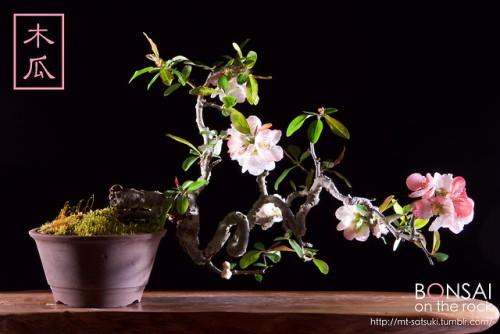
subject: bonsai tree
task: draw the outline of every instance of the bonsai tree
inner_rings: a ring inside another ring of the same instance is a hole
[[[337,158],[321,158],[316,145],[328,130],[344,140],[350,137],[349,131],[335,116],[339,110],[329,107],[321,107],[301,113],[291,120],[285,133],[287,137],[294,135],[300,128],[307,127],[306,148],[290,145],[284,150],[281,145],[282,132],[254,115],[245,116],[237,109],[240,104],[247,103],[254,106],[259,104],[259,81],[272,78],[253,73],[258,58],[255,51],[243,52],[246,43],[239,44],[233,43],[234,54],[211,66],[181,56],[165,59],[161,57],[157,45],[145,34],[153,52],[145,56],[154,64],[134,72],[130,81],[147,74],[152,76],[147,86],[148,90],[157,81],[166,86],[163,96],[167,96],[182,88],[196,98],[194,109],[196,131],[200,137],[198,141],[184,139],[174,134],[167,134],[170,138],[186,146],[186,158],[182,163],[183,171],[196,167],[200,175],[195,179],[181,182],[176,177],[173,189],[161,191],[135,190],[117,184],[110,189],[110,204],[123,216],[139,218],[144,217],[155,217],[164,225],[167,220],[175,225],[177,241],[195,264],[206,266],[226,279],[239,274],[253,274],[260,281],[268,268],[279,261],[283,252],[294,252],[303,261],[313,261],[322,273],[328,273],[328,265],[316,257],[317,252],[305,239],[308,213],[320,203],[320,194],[325,192],[340,202],[335,214],[339,221],[337,228],[349,240],[365,241],[370,235],[385,239],[389,235],[394,238],[394,250],[403,241],[412,243],[420,248],[430,263],[447,260],[448,255],[439,252],[441,228],[448,228],[454,233],[459,233],[473,218],[474,201],[467,196],[464,179],[450,174],[411,174],[406,181],[413,202],[402,206],[393,196],[386,197],[377,207],[371,199],[341,193],[335,184],[338,180],[350,184],[336,169],[346,152],[340,152]],[[198,199],[210,183],[212,173],[216,172],[219,162],[228,158],[238,163],[242,172],[255,176],[259,194],[250,205],[248,212],[230,211],[220,222],[211,240],[203,247],[199,239],[202,217]],[[267,247],[258,242],[249,250],[250,232],[257,226],[266,230],[279,221],[284,231],[276,237],[275,243]],[[205,113],[216,111],[228,120],[226,128],[215,129],[205,121]],[[267,186],[268,173],[275,170],[276,163],[286,158],[290,160],[276,179],[272,190]],[[291,192],[278,194],[280,184],[292,174],[304,176],[301,181],[289,180]],[[215,263],[214,258],[224,247],[230,258],[239,258],[238,264],[229,260]],[[206,72],[206,80],[196,84],[191,75],[193,70]]]

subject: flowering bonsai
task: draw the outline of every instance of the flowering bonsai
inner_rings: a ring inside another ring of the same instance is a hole
[[[341,193],[334,182],[340,180],[350,186],[346,178],[335,169],[345,155],[343,150],[336,159],[321,158],[316,149],[318,141],[324,137],[324,126],[341,139],[350,139],[349,130],[334,115],[339,111],[335,108],[320,107],[315,111],[305,111],[292,119],[285,133],[287,137],[294,135],[299,129],[307,127],[306,149],[290,144],[285,150],[281,143],[283,133],[254,115],[245,116],[237,109],[239,104],[247,103],[256,106],[259,102],[259,81],[271,78],[254,74],[257,55],[255,51],[243,52],[246,42],[239,45],[233,42],[234,56],[226,56],[225,60],[210,66],[179,55],[169,59],[161,58],[156,44],[145,34],[153,52],[146,56],[153,64],[134,73],[130,81],[145,74],[153,75],[146,88],[158,81],[166,86],[164,97],[183,87],[196,97],[195,122],[201,141],[196,143],[173,134],[167,136],[187,147],[187,158],[181,163],[184,171],[196,166],[200,175],[194,180],[180,181],[175,177],[175,188],[161,192],[130,189],[116,184],[110,191],[111,205],[124,214],[135,216],[156,216],[163,225],[167,220],[175,224],[178,242],[194,263],[207,266],[225,279],[240,274],[252,274],[260,281],[265,271],[281,260],[282,252],[293,252],[304,262],[312,261],[322,273],[328,273],[328,265],[317,257],[317,251],[305,240],[307,215],[320,201],[320,194],[325,192],[341,203],[334,215],[339,221],[337,228],[349,240],[365,241],[371,235],[384,240],[389,235],[394,238],[393,249],[397,248],[401,241],[413,243],[421,249],[430,263],[447,260],[448,255],[440,252],[440,228],[447,228],[458,234],[473,218],[474,202],[467,196],[464,179],[450,174],[411,174],[406,181],[413,202],[402,206],[393,195],[388,197],[377,206],[370,199]],[[228,158],[237,162],[243,173],[248,173],[256,177],[259,194],[246,213],[236,211],[228,213],[220,222],[212,240],[205,246],[200,245],[201,213],[197,200],[210,184],[211,176],[222,160]],[[251,230],[257,226],[265,230],[279,222],[283,230],[269,247],[258,241],[249,249]],[[271,193],[267,181],[270,172],[276,170],[276,163],[286,159],[290,160],[275,180],[273,189],[277,192],[285,179],[302,173],[303,181],[289,180],[290,193]],[[228,120],[225,129],[215,129],[204,121],[206,112],[218,112]],[[200,85],[190,75],[194,69],[207,72],[206,79]],[[215,262],[214,258],[224,246],[228,255],[240,261],[227,260]]]

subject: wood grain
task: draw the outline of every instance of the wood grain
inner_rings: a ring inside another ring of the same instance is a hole
[[[414,293],[380,292],[328,292],[228,291],[146,291],[141,302],[126,307],[98,309],[88,308],[73,308],[54,303],[50,292],[22,292],[0,293],[0,333],[92,333],[231,333],[295,333],[438,333],[474,333],[486,330],[498,321],[499,313],[496,307],[481,300],[452,298],[443,300],[446,305],[457,304],[458,310],[437,310],[436,301],[430,299],[416,300]],[[429,303],[433,310],[417,312],[415,308],[417,303]]]

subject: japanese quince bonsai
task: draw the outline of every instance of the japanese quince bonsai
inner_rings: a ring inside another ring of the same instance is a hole
[[[182,88],[197,98],[193,109],[196,131],[200,137],[198,141],[185,139],[173,134],[166,135],[186,148],[186,158],[180,165],[185,172],[197,169],[196,178],[174,178],[173,188],[162,191],[137,190],[119,185],[110,188],[110,206],[102,214],[115,216],[119,220],[150,221],[146,225],[162,230],[167,220],[175,226],[176,239],[195,264],[204,265],[227,280],[234,275],[250,274],[260,281],[267,270],[279,262],[283,253],[295,253],[302,262],[313,262],[323,275],[329,272],[328,264],[317,257],[317,250],[304,240],[308,213],[320,203],[320,194],[324,192],[340,202],[334,216],[338,219],[337,229],[349,240],[365,241],[371,236],[385,240],[391,235],[394,249],[403,241],[416,244],[432,265],[434,261],[444,261],[449,257],[440,251],[440,229],[447,228],[457,234],[473,219],[474,201],[467,196],[464,178],[450,174],[412,173],[406,180],[412,201],[404,206],[393,196],[389,196],[377,205],[370,199],[341,193],[331,176],[350,186],[346,178],[336,170],[342,160],[345,149],[335,158],[320,158],[316,143],[329,131],[344,140],[350,137],[349,131],[336,117],[338,109],[330,107],[321,107],[311,111],[305,111],[292,118],[285,133],[288,138],[304,128],[306,148],[289,144],[285,150],[281,145],[282,132],[254,115],[244,116],[237,106],[246,103],[255,106],[259,103],[259,81],[272,78],[254,74],[257,55],[255,51],[243,52],[246,42],[239,44],[233,43],[234,55],[210,66],[180,55],[169,59],[161,58],[156,44],[145,34],[153,53],[145,55],[153,64],[135,72],[130,81],[140,76],[151,75],[148,89],[156,82],[161,82],[166,88],[163,95],[167,96]],[[203,246],[200,241],[201,215],[198,199],[210,185],[212,173],[216,172],[222,159],[231,159],[239,164],[242,173],[249,173],[257,178],[258,196],[249,204],[246,212],[235,211],[227,213],[220,222],[211,240]],[[250,242],[250,232],[257,226],[265,230],[269,229],[278,222],[282,229],[270,229],[277,234],[269,245],[256,241]],[[205,113],[217,113],[228,121],[223,129],[215,129],[205,121]],[[282,159],[284,169],[275,177],[272,192],[268,187],[267,178]],[[195,84],[192,74],[195,70],[207,72],[204,82]],[[288,178],[289,193],[278,192],[283,181]],[[57,219],[51,226],[42,227],[42,232],[61,231],[52,227],[59,224]],[[214,259],[224,247],[229,259]],[[77,228],[66,228],[72,232],[76,232]]]

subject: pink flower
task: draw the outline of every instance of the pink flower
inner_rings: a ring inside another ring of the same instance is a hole
[[[228,130],[230,137],[228,141],[229,154],[232,160],[237,160],[242,168],[242,173],[247,171],[251,174],[257,176],[261,174],[266,170],[271,170],[275,168],[275,162],[283,159],[283,149],[277,144],[281,136],[281,130],[270,130],[268,125],[263,126],[259,118],[255,116],[251,116],[247,118],[251,135],[242,133],[233,127]]]
[[[360,210],[359,211],[356,205],[345,205],[338,208],[335,213],[336,218],[340,220],[339,224],[337,226],[337,231],[343,231],[343,235],[347,240],[351,240],[355,239],[359,241],[365,241],[369,237],[370,231],[370,225],[367,219]]]
[[[234,77],[229,80],[227,89],[221,94],[220,93],[219,98],[222,102],[222,98],[225,96],[231,96],[236,98],[237,102],[237,103],[241,103],[245,102],[246,98],[247,91],[246,88],[246,82],[242,85],[241,85],[237,83],[237,77]]]
[[[462,231],[464,226],[472,221],[474,213],[474,201],[467,196],[465,186],[465,180],[461,177],[455,177],[454,179],[452,174],[443,174],[435,173],[433,181],[435,192],[434,197],[424,197],[427,193],[422,194],[423,199],[414,203],[412,210],[416,218],[428,219],[435,215],[438,215],[429,228],[430,231],[437,231],[440,227],[449,228],[453,233],[458,233]]]
[[[245,102],[247,92],[246,87],[246,83],[241,85],[237,83],[237,77],[231,78],[228,82],[226,91],[219,87],[217,87],[218,83],[218,80],[222,77],[224,73],[220,71],[220,73],[212,77],[209,81],[211,85],[216,86],[216,90],[220,92],[219,94],[213,94],[212,98],[218,95],[220,100],[222,101],[222,98],[226,96],[231,96],[236,98],[237,103],[241,103]]]
[[[380,238],[383,236],[381,235],[385,235],[389,233],[389,231],[386,225],[377,221],[372,226],[372,233],[375,237]]]
[[[413,198],[418,197],[428,198],[433,196],[435,188],[434,185],[434,179],[428,172],[425,177],[418,173],[413,173],[407,178],[406,183],[409,189],[413,191],[409,196]]]

